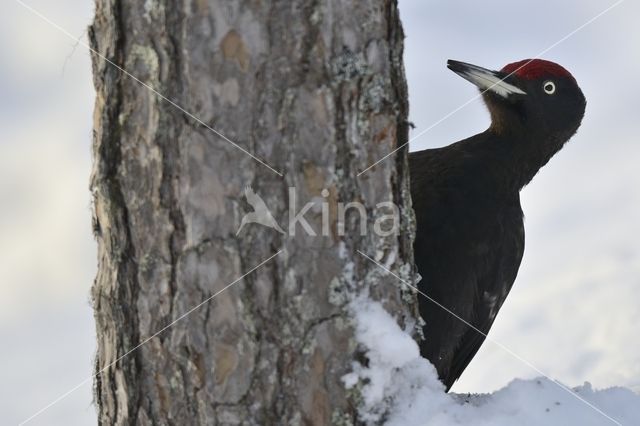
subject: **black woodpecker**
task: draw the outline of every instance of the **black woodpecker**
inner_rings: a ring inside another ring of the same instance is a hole
[[[409,153],[412,202],[418,224],[414,246],[415,262],[422,279],[417,286],[422,292],[481,331],[483,335],[426,298],[420,297],[420,311],[425,323],[421,354],[436,367],[439,377],[448,390],[460,376],[482,344],[516,278],[524,250],[524,225],[519,192],[576,132],[584,115],[586,100],[575,79],[566,69],[550,61],[535,59],[508,64],[498,72],[450,59],[447,67],[480,88],[491,117],[491,125],[486,131],[445,147]]]

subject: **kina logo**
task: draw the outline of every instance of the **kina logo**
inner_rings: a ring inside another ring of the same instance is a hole
[[[244,190],[244,195],[248,204],[253,208],[253,212],[246,213],[242,219],[241,223],[236,235],[239,235],[244,226],[253,223],[262,225],[274,229],[283,234],[285,234],[285,232],[278,224],[270,211],[261,197],[254,191],[250,185],[247,185]]]

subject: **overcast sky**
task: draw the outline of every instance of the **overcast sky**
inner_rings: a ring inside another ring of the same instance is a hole
[[[543,170],[523,192],[522,200],[526,218],[527,246],[519,277],[489,336],[537,368],[571,386],[589,381],[598,387],[624,385],[640,392],[640,243],[640,174],[639,108],[640,38],[638,2],[626,1],[542,55],[563,65],[575,75],[588,100],[587,112],[579,133]],[[93,100],[88,52],[12,0],[4,2],[0,22],[0,266],[0,411],[6,424],[18,423],[91,375],[94,350],[94,328],[88,293],[96,270],[95,245],[91,236],[88,186]],[[495,1],[471,2],[400,0],[400,8],[407,36],[405,54],[414,136],[477,95],[472,85],[446,69],[446,59],[453,58],[495,69],[513,61],[536,56],[606,9],[614,1]],[[487,342],[453,390],[460,392],[494,391],[515,377],[534,377],[537,372],[499,347]],[[412,150],[443,146],[486,129],[489,118],[481,101],[476,100],[414,141]],[[94,423],[90,381],[29,424],[81,425]],[[75,36],[83,36],[92,14],[91,0],[26,1]]]

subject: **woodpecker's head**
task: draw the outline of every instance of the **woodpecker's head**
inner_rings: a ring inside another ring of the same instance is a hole
[[[448,68],[474,84],[480,89],[491,114],[492,122],[491,130],[500,134],[518,135],[523,134],[541,142],[546,140],[560,144],[557,149],[575,133],[581,122],[585,110],[586,100],[575,79],[565,68],[553,62],[539,59],[528,59],[506,65],[499,71],[493,71],[473,65],[453,60],[448,60]]]

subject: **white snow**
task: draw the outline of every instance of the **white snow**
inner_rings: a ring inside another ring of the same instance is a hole
[[[400,426],[424,425],[435,426],[464,425],[490,426],[577,425],[587,426],[614,425],[640,425],[640,396],[628,389],[617,387],[595,391],[588,382],[573,389],[584,401],[549,379],[541,378],[530,380],[515,379],[505,387],[491,394],[469,395],[445,394],[443,385],[437,380],[435,368],[426,360],[420,357],[418,346],[408,333],[403,331],[381,304],[365,297],[360,297],[351,302],[358,342],[366,351],[368,366],[354,363],[352,372],[344,376],[343,380],[348,389],[361,385],[362,403],[359,413],[367,423]]]

